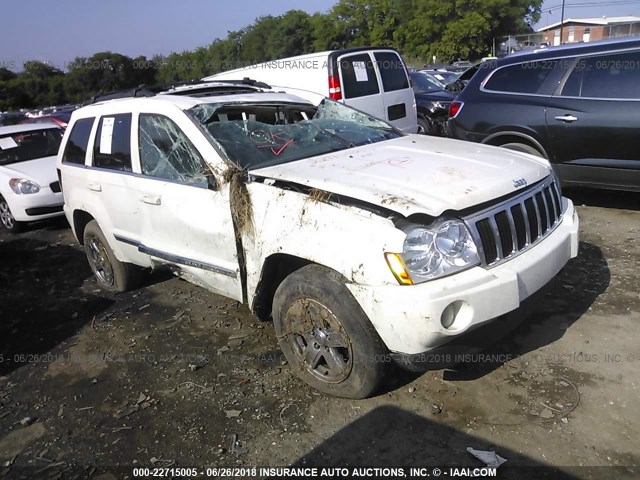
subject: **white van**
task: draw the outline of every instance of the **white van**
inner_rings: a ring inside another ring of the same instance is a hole
[[[248,78],[266,83],[279,90],[302,97],[316,104],[326,97],[339,101],[384,120],[406,133],[416,133],[418,129],[415,97],[404,62],[398,52],[389,48],[366,47],[328,51],[275,60],[224,72],[204,78],[203,81],[224,80],[237,80]]]

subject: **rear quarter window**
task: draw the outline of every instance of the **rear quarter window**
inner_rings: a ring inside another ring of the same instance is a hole
[[[405,89],[409,88],[409,85],[404,64],[398,55],[393,52],[379,52],[374,55],[381,75],[384,91],[387,92]]]
[[[563,87],[562,96],[610,99],[640,99],[640,52],[630,52],[598,56],[579,59]]]
[[[491,91],[530,94],[544,93],[541,91],[545,82],[558,66],[558,60],[541,60],[539,61],[532,61],[511,65],[497,69],[489,78],[484,85],[485,89]]]
[[[95,118],[85,118],[77,121],[72,128],[62,159],[62,163],[79,164],[84,165],[90,135]]]
[[[362,97],[379,93],[378,81],[371,58],[368,54],[360,54],[341,58],[338,62],[342,76],[345,99]]]

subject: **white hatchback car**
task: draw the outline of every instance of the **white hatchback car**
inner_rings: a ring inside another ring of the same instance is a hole
[[[578,219],[571,201],[561,196],[558,183],[546,159],[488,146],[417,135],[406,135],[383,122],[328,98],[317,107],[298,97],[220,84],[220,94],[211,83],[206,92],[181,90],[153,97],[110,100],[76,110],[60,149],[59,162],[67,216],[101,287],[119,292],[136,286],[142,268],[164,267],[212,291],[247,304],[260,319],[272,319],[281,348],[297,376],[324,393],[355,398],[372,394],[381,382],[390,358],[407,367],[424,360],[425,353],[519,307],[520,303],[552,279],[578,249]]]
[[[64,131],[56,125],[52,124],[26,124],[0,127],[0,217],[1,227],[11,232],[18,232],[23,223],[63,215],[63,200],[56,170],[56,157]]]

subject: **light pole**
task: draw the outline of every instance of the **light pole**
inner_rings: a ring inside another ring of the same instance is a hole
[[[563,29],[565,5],[565,0],[563,0],[562,5],[561,15],[560,32],[560,46],[563,42]]]

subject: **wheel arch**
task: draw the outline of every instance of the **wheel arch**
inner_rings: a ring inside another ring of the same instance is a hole
[[[481,141],[484,144],[495,146],[500,146],[509,143],[523,143],[539,151],[545,159],[549,159],[548,153],[539,141],[529,134],[517,131],[502,131],[491,134]]]
[[[86,227],[88,223],[95,219],[94,217],[86,211],[77,209],[73,213],[73,231],[76,238],[80,245],[84,245],[84,232]]]
[[[263,264],[259,280],[254,293],[251,308],[255,315],[261,320],[265,321],[270,319],[272,311],[274,295],[278,287],[287,276],[296,271],[308,265],[320,265],[317,263],[305,258],[283,253],[274,253],[266,258]],[[347,279],[337,272],[336,272],[346,283]]]

